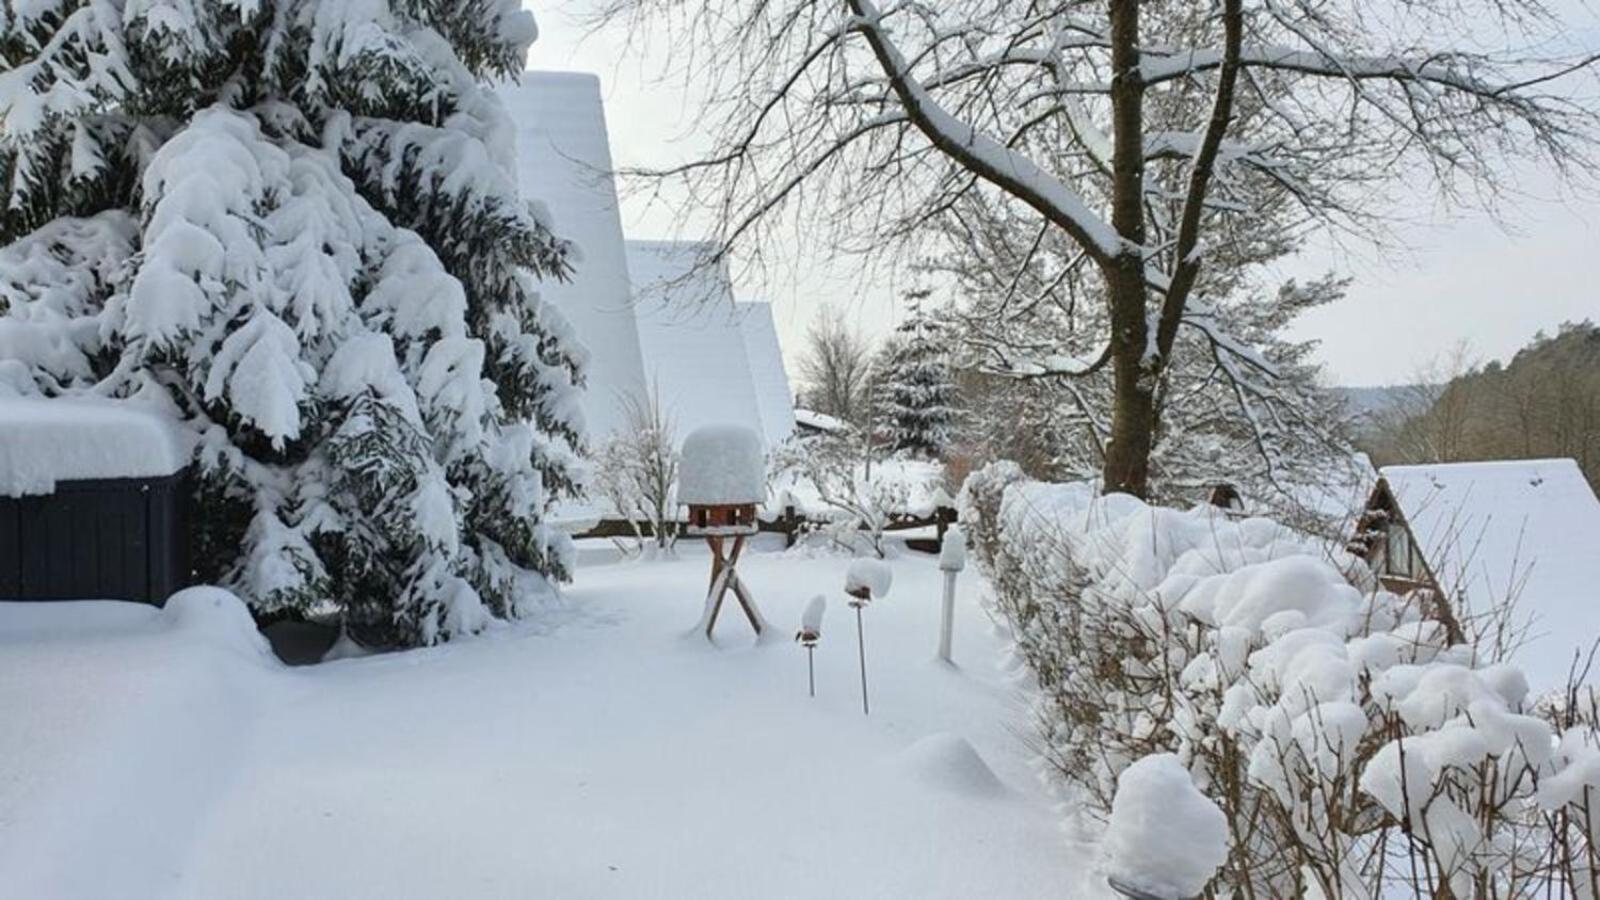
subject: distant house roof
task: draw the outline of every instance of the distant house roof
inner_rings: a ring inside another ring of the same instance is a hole
[[[590,438],[596,444],[625,426],[629,406],[655,392],[674,421],[679,439],[703,424],[738,424],[752,428],[771,446],[794,431],[788,381],[769,306],[759,303],[737,303],[725,266],[702,266],[706,245],[675,241],[624,241],[599,78],[588,73],[530,72],[498,92],[515,126],[519,184],[525,198],[548,206],[556,232],[577,248],[573,276],[568,282],[542,281],[538,290],[566,317],[587,351],[587,389],[581,402]]]
[[[647,384],[657,393],[680,438],[705,425],[735,424],[749,427],[770,443],[771,438],[763,422],[755,377],[741,321],[740,305],[736,303],[724,265],[707,263],[708,246],[699,243],[668,241],[628,241],[628,265],[632,275],[638,327]]]
[[[1575,652],[1585,651],[1600,634],[1600,504],[1575,462],[1569,459],[1551,459],[1385,467],[1379,470],[1439,588],[1471,610],[1484,611],[1506,597],[1516,597],[1518,619],[1528,624],[1525,643],[1514,656],[1536,691],[1563,686]]]
[[[849,430],[850,426],[842,420],[830,415],[802,408],[792,410],[797,427],[801,429],[817,433],[831,434],[843,432]]]
[[[738,306],[739,322],[745,341],[746,354],[750,366],[764,437],[770,448],[791,435],[797,427],[790,386],[770,304],[759,302],[740,302]]]

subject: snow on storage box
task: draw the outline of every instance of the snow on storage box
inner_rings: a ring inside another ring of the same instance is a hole
[[[186,568],[181,481],[189,456],[188,444],[174,424],[162,415],[128,403],[103,400],[2,397],[0,401],[0,599],[119,599],[160,601],[181,585]]]

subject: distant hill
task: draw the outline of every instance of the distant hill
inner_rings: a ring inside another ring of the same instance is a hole
[[[1523,459],[1568,458],[1575,460],[1592,486],[1600,487],[1600,326],[1587,322],[1562,324],[1555,334],[1540,333],[1507,362],[1494,361],[1458,373],[1445,386],[1334,389],[1344,398],[1352,415],[1359,417],[1357,440],[1378,464],[1453,462]]]
[[[1425,385],[1404,384],[1380,386],[1347,386],[1330,388],[1331,392],[1342,401],[1358,438],[1370,437],[1405,411],[1415,412],[1414,407],[1427,405],[1428,399],[1438,391]]]

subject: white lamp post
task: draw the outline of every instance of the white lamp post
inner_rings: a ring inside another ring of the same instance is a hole
[[[953,664],[952,651],[953,613],[956,583],[958,575],[965,568],[966,554],[966,545],[964,534],[959,526],[952,526],[947,532],[942,542],[939,563],[940,570],[944,573],[944,582],[939,649],[939,657],[947,663]]]

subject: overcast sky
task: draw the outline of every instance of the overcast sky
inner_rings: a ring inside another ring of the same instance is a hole
[[[1563,320],[1600,319],[1600,189],[1565,190],[1544,172],[1514,172],[1521,195],[1504,204],[1501,225],[1487,215],[1447,210],[1428,196],[1403,199],[1411,220],[1396,234],[1407,247],[1379,253],[1368,244],[1324,241],[1284,267],[1283,275],[1310,275],[1331,269],[1354,278],[1348,299],[1305,318],[1296,334],[1321,341],[1320,355],[1335,383],[1360,385],[1402,382],[1464,340],[1480,359],[1506,358],[1540,330],[1553,331]],[[529,68],[594,72],[602,79],[614,157],[618,167],[660,165],[690,157],[700,145],[693,126],[694,105],[676,81],[659,81],[657,67],[616,33],[586,34],[568,10],[582,3],[525,0],[538,18],[542,35],[530,54]],[[897,319],[896,285],[857,278],[847,265],[796,258],[785,272],[735,285],[742,299],[771,299],[786,353],[792,361],[812,316],[826,301],[842,307],[861,327],[879,334]],[[630,238],[698,237],[671,203],[651,203],[643,195],[624,192],[624,223]],[[1600,35],[1596,13],[1579,8],[1574,12],[1573,31]]]

